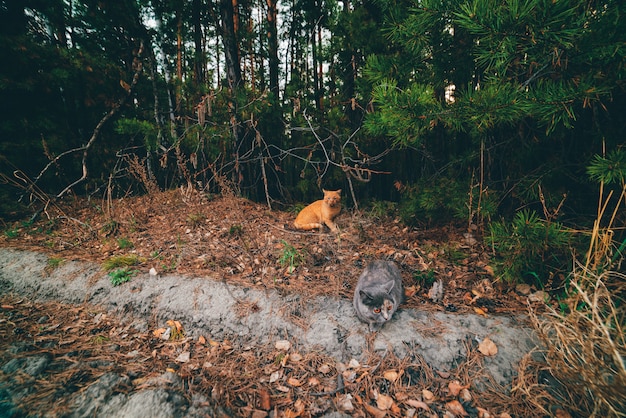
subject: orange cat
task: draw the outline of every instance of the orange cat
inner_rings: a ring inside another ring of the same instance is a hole
[[[341,212],[341,189],[334,191],[323,190],[325,199],[316,201],[312,203],[300,211],[294,222],[294,228],[302,230],[321,229],[325,223],[334,232],[338,231],[338,226],[332,221]]]

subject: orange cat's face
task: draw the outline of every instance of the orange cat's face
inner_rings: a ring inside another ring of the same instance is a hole
[[[323,190],[324,196],[324,201],[327,205],[331,207],[335,207],[340,204],[341,200],[341,189],[335,191],[331,191]]]

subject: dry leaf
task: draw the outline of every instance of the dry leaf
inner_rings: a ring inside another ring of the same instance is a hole
[[[452,401],[446,403],[445,405],[447,410],[456,416],[469,416],[460,402],[456,400],[452,400]]]
[[[287,381],[288,384],[294,387],[298,387],[302,386],[302,382],[296,378],[290,377]]]
[[[158,329],[153,331],[153,335],[158,338],[161,338],[164,333],[165,333],[166,329],[167,328],[160,328]]]
[[[571,416],[569,413],[562,409],[557,409],[555,412],[555,418],[571,418]]]
[[[186,352],[182,352],[176,359],[177,362],[186,363],[190,361],[190,352],[188,351],[184,351]]]
[[[445,379],[447,379],[451,376],[450,372],[446,371],[442,371],[438,370],[436,371],[439,376]]]
[[[383,411],[390,409],[393,405],[394,401],[393,400],[390,396],[379,394],[376,400],[378,408]]]
[[[346,412],[351,412],[355,409],[352,403],[352,396],[349,394],[348,394],[341,396],[337,401],[337,406],[339,410]]]
[[[487,314],[483,308],[475,307],[474,306],[474,310],[476,313],[485,317],[487,317]]]
[[[204,336],[200,335],[198,339],[198,343],[201,345],[205,345],[206,344],[206,340]]]
[[[460,399],[464,402],[470,402],[472,401],[472,397],[471,393],[467,388],[463,388],[460,393]]]
[[[331,370],[329,365],[327,364],[322,364],[318,369],[319,372],[323,374],[328,374],[330,371]]]
[[[318,386],[321,382],[318,378],[314,377],[310,377],[308,380],[308,385],[311,386]]]
[[[289,341],[285,340],[280,340],[275,343],[275,348],[279,350],[286,351],[290,350],[291,344]]]
[[[271,409],[271,400],[270,395],[268,391],[264,389],[259,389],[259,408],[267,411]]]
[[[432,301],[436,303],[442,300],[443,298],[443,282],[440,280],[436,280],[438,281],[434,282],[431,288],[428,293],[428,298],[432,300]]]
[[[457,380],[456,380],[451,382],[448,385],[448,391],[450,395],[455,397],[458,396],[461,390],[467,388],[467,386],[466,386],[461,385],[459,381]]]
[[[426,411],[430,411],[429,407],[425,402],[412,399],[410,399],[405,401],[406,404],[414,408],[418,409],[422,409]]]
[[[278,385],[277,384],[276,389],[282,392],[286,393],[290,392],[290,388],[287,387],[283,385]]]
[[[477,407],[478,414],[478,418],[491,418],[491,414],[486,409],[479,407]]]
[[[405,287],[404,290],[405,296],[407,299],[412,297],[413,296],[419,291],[420,287],[421,286],[412,285],[414,286]]]
[[[479,344],[478,349],[483,355],[488,356],[492,356],[497,354],[498,350],[497,345],[487,337]]]
[[[387,380],[393,383],[394,382],[399,378],[401,374],[394,370],[388,370],[383,373],[383,377]]]
[[[368,413],[368,415],[373,417],[376,418],[382,418],[386,416],[386,412],[366,403],[365,402],[364,407]]]
[[[434,401],[435,399],[435,395],[431,391],[427,389],[423,389],[422,392],[422,397],[425,402],[429,403]]]

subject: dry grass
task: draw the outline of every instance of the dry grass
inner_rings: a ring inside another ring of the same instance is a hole
[[[626,405],[624,401],[626,394],[626,337],[624,333],[624,323],[626,308],[624,297],[626,288],[626,281],[624,275],[614,272],[607,272],[597,275],[582,269],[575,273],[571,284],[573,296],[570,300],[569,312],[561,312],[551,307],[546,314],[541,317],[532,310],[531,317],[546,348],[545,354],[550,373],[570,392],[571,404],[581,415],[594,417],[626,417]]]

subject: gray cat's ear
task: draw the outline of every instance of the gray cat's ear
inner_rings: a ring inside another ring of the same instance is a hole
[[[371,300],[372,298],[372,296],[367,292],[363,290],[359,290],[359,293],[362,301],[365,300]]]
[[[395,283],[394,281],[390,281],[390,282],[384,285],[384,288],[387,294],[390,294],[395,285]]]

